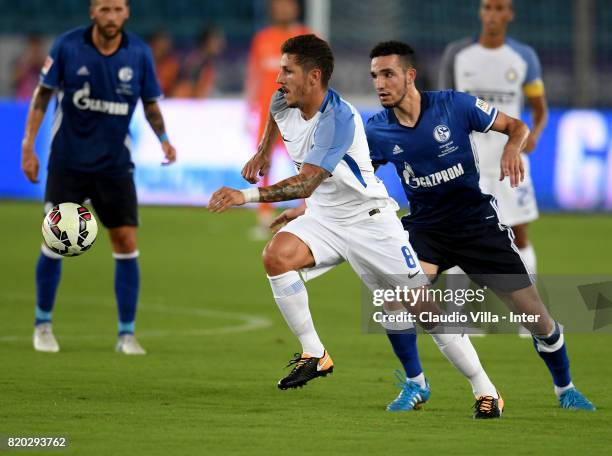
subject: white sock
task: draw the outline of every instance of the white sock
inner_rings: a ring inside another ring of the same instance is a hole
[[[532,245],[528,243],[528,246],[519,250],[519,251],[531,274],[536,274],[537,270],[537,261],[535,251]]]
[[[424,373],[422,373],[415,377],[407,377],[408,382],[409,381],[416,382],[421,388],[425,389],[426,387],[426,382],[425,378]]]
[[[458,290],[462,289],[464,290],[469,288],[471,280],[461,268],[457,266],[454,266],[446,271],[446,275],[445,279],[446,289],[454,290]]]
[[[268,276],[275,300],[289,327],[301,343],[303,352],[314,357],[322,357],[324,352],[324,348],[315,329],[309,309],[308,300],[308,295],[304,283],[296,271],[289,271],[289,272],[273,277]]]
[[[440,350],[453,365],[458,370],[467,378],[471,385],[473,393],[475,397],[484,396],[491,396],[498,398],[497,390],[482,367],[477,354],[467,335],[430,333]]]
[[[569,384],[563,387],[559,387],[555,385],[554,386],[554,391],[557,397],[559,397],[566,391],[575,387],[573,383],[571,381]]]

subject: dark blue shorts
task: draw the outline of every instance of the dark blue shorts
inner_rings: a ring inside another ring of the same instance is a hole
[[[459,223],[454,227],[442,229],[433,229],[404,223],[404,228],[408,231],[410,242],[419,260],[439,266],[439,273],[454,266],[458,266],[475,282],[482,286],[486,286],[499,291],[508,292],[526,288],[533,283],[528,270],[514,242],[514,236],[512,231],[509,227],[496,223],[483,223],[479,225],[466,227]]]
[[[122,226],[138,226],[138,213],[136,189],[132,175],[111,176],[102,174],[83,173],[71,171],[60,171],[50,170],[47,179],[45,193],[45,207],[65,202],[84,203],[86,199],[90,199],[93,207],[101,223],[107,228],[114,228]]]

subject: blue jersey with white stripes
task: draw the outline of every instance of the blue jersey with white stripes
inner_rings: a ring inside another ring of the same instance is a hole
[[[96,173],[123,174],[131,172],[133,168],[130,155],[129,124],[138,100],[153,101],[159,99],[162,94],[155,73],[153,60],[149,47],[137,36],[124,30],[121,43],[116,52],[107,56],[101,54],[94,45],[92,39],[92,26],[75,29],[62,35],[54,43],[41,74],[41,85],[58,90],[58,100],[53,127],[53,135],[49,165],[49,170],[67,170]]]
[[[410,204],[410,213],[402,219],[405,225],[415,225],[431,227],[448,227],[460,224],[474,224],[489,220],[497,222],[493,198],[480,192],[478,160],[471,137],[472,131],[487,132],[494,122],[497,115],[496,108],[482,100],[467,94],[450,90],[433,92],[421,92],[421,113],[414,127],[406,127],[399,123],[392,109],[385,109],[368,120],[366,131],[373,164],[393,163]]]

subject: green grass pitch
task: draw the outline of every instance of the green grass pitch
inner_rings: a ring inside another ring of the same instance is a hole
[[[255,219],[252,212],[240,210],[213,216],[203,208],[142,208],[140,238],[142,286],[137,332],[149,354],[145,357],[127,357],[114,353],[116,314],[113,293],[113,263],[105,232],[87,255],[66,260],[53,322],[61,348],[60,354],[36,354],[31,345],[34,298],[34,267],[39,252],[41,212],[39,204],[1,201],[0,205],[2,250],[0,266],[0,435],[62,435],[70,438],[70,447],[55,454],[107,455],[112,454],[150,455],[315,454],[611,454],[612,390],[612,335],[567,335],[575,383],[599,408],[594,414],[558,410],[548,373],[528,341],[512,335],[497,335],[474,340],[484,365],[506,400],[504,419],[484,422],[471,420],[472,397],[467,383],[446,362],[427,335],[419,338],[423,364],[432,386],[432,398],[422,411],[398,414],[385,413],[384,407],[398,393],[393,384],[393,370],[398,366],[384,335],[367,335],[360,332],[360,284],[346,264],[308,284],[311,307],[319,333],[335,361],[335,375],[316,380],[301,390],[280,392],[275,386],[285,364],[299,347],[274,304],[259,257],[264,244],[247,240],[245,234]],[[544,216],[530,229],[542,273],[612,273],[612,216]]]

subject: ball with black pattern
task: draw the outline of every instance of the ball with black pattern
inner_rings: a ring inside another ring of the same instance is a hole
[[[95,241],[97,234],[97,223],[95,217],[87,207],[76,203],[67,202],[56,205],[48,212],[43,221],[42,228],[43,238],[48,248],[58,254],[64,256],[76,256],[81,254],[90,249]]]

